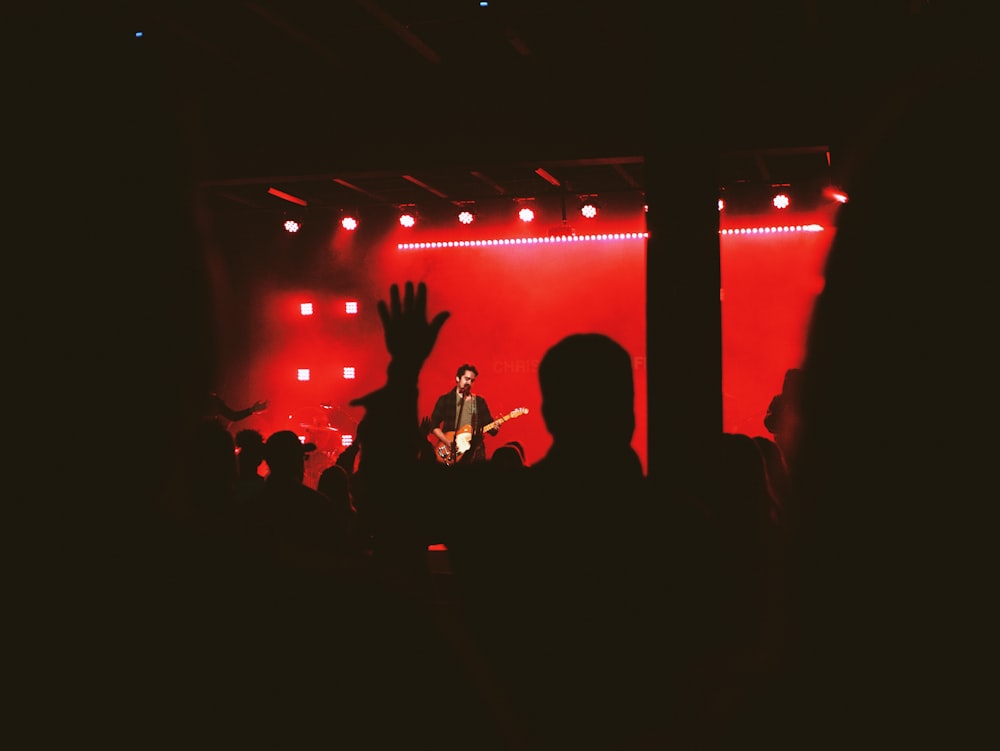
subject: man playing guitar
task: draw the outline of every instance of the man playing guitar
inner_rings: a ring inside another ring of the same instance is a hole
[[[480,440],[475,440],[477,430],[494,422],[485,398],[472,392],[472,386],[478,376],[478,370],[474,365],[465,363],[457,369],[455,377],[456,386],[437,399],[430,418],[433,427],[427,439],[437,443],[437,460],[450,465],[460,460],[464,462],[478,462],[486,459],[485,444]],[[499,432],[499,424],[484,432],[494,436]]]

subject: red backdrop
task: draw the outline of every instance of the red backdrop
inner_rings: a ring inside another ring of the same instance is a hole
[[[273,260],[257,265],[267,273],[243,273],[243,282],[229,281],[228,299],[247,302],[222,311],[225,363],[220,367],[222,393],[236,406],[267,398],[270,409],[232,427],[255,427],[266,435],[275,429],[290,428],[318,443],[320,450],[312,459],[311,478],[335,458],[344,434],[353,434],[364,410],[348,406],[350,400],[382,385],[387,359],[375,305],[393,282],[425,281],[429,289],[429,312],[451,311],[420,381],[420,412],[428,416],[437,396],[453,387],[456,367],[469,361],[481,371],[475,389],[485,396],[495,417],[523,407],[527,413],[504,424],[498,437],[486,437],[488,451],[515,438],[524,445],[529,463],[542,457],[551,443],[541,416],[536,367],[546,349],[564,335],[579,331],[603,332],[619,341],[634,356],[637,426],[633,444],[647,467],[647,414],[645,241],[637,237],[557,243],[397,249],[401,240],[467,240],[470,230],[463,228],[452,234],[440,230],[416,236],[396,230],[375,237],[330,230],[319,240],[320,251],[293,257],[286,244],[280,274]],[[762,422],[770,397],[779,390],[785,369],[800,364],[812,301],[821,287],[822,267],[833,233],[828,225],[824,231],[752,235],[725,235],[721,238],[723,385],[724,430],[766,436]],[[591,417],[594,458],[601,454],[601,394],[595,394],[593,400],[578,407]],[[513,233],[494,228],[479,230],[481,237],[510,237]],[[303,318],[298,309],[302,302],[312,302],[315,314]],[[310,368],[311,381],[297,381],[297,368]],[[359,303],[357,316],[344,313],[347,301]],[[763,223],[761,217],[744,217],[744,227]],[[343,379],[344,366],[356,369],[354,380]],[[621,230],[644,231],[635,225]]]

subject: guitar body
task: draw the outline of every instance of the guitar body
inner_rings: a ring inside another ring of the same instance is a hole
[[[466,425],[456,431],[444,432],[445,438],[453,444],[451,450],[444,441],[439,441],[435,451],[437,461],[448,466],[456,464],[471,448],[473,436],[473,429],[471,425]],[[510,419],[529,413],[527,408],[518,408],[502,417],[497,419],[483,427],[484,434]],[[428,439],[436,440],[432,433]]]
[[[471,447],[473,432],[471,424],[462,427],[459,431],[449,431],[445,432],[446,439],[452,442],[453,447],[450,451],[448,445],[444,442],[439,442],[436,451],[438,461],[450,466],[456,463],[468,452]]]

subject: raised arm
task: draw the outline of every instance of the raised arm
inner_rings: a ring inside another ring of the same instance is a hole
[[[256,413],[261,412],[267,409],[268,405],[267,401],[259,400],[250,406],[242,409],[237,409],[230,406],[216,393],[212,393],[210,396],[213,401],[216,413],[233,423],[244,419]]]
[[[415,459],[417,453],[413,438],[419,429],[417,405],[417,385],[421,368],[434,347],[441,328],[451,314],[445,310],[427,319],[427,289],[424,283],[406,282],[402,294],[398,284],[390,286],[389,301],[379,300],[377,307],[383,328],[386,347],[390,357],[386,384],[381,389],[352,401],[351,405],[365,407],[366,438],[359,469],[376,467],[390,470],[409,460]]]

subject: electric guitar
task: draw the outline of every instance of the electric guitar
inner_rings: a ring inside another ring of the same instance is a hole
[[[439,442],[435,452],[437,461],[448,466],[455,465],[471,447],[473,432],[471,425],[465,425],[461,429],[444,433],[448,441],[452,442],[451,450],[445,442]],[[520,407],[482,427],[482,431],[485,433],[512,419],[528,413],[529,409]]]

